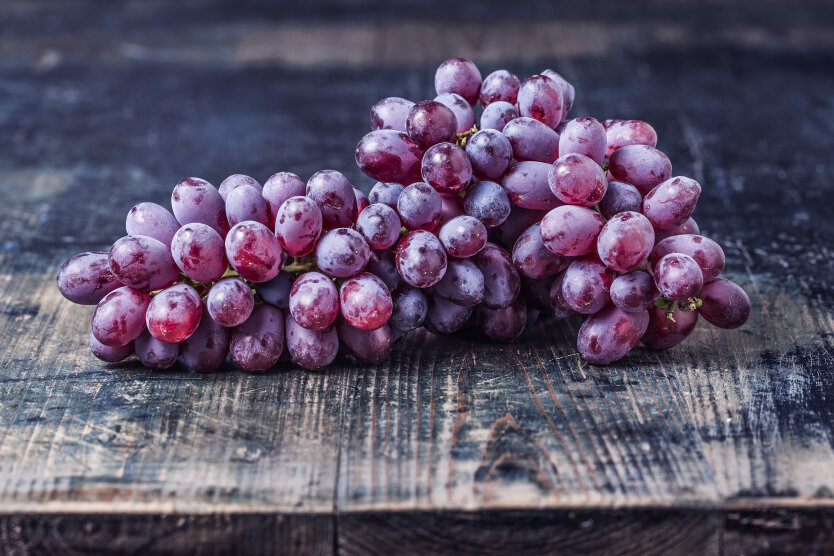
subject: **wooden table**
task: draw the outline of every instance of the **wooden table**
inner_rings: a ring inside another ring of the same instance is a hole
[[[433,1],[392,6],[378,2],[327,5],[229,6],[187,3],[4,2],[0,11],[0,553],[84,552],[521,553],[834,553],[834,139],[834,6],[829,2],[702,3],[690,2],[594,5],[593,12],[539,2],[526,9]],[[641,348],[611,367],[588,366],[575,353],[576,322],[542,321],[509,346],[415,332],[384,364],[311,373],[283,366],[260,377],[235,370],[207,375],[99,363],[86,349],[91,310],[62,300],[54,284],[55,269],[71,253],[105,248],[123,233],[123,217],[133,204],[146,199],[167,205],[172,185],[190,174],[218,182],[234,171],[264,179],[275,170],[292,170],[305,177],[322,168],[339,168],[365,190],[372,184],[353,164],[353,147],[367,128],[367,108],[381,96],[430,97],[436,63],[455,53],[474,58],[485,73],[503,66],[525,76],[552,65],[578,88],[574,114],[645,119],[654,125],[676,171],[704,184],[696,219],[726,249],[728,274],[745,286],[755,307],[743,330],[721,331],[702,323],[686,344],[661,354]]]

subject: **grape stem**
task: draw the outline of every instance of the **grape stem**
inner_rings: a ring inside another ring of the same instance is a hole
[[[284,267],[283,270],[290,273],[297,273],[306,272],[312,270],[316,268],[315,260],[311,258],[299,257],[295,257],[292,263]]]
[[[478,126],[474,124],[471,129],[457,134],[456,137],[456,141],[457,145],[461,148],[465,147],[470,137],[479,131]]]
[[[665,309],[664,311],[666,318],[675,323],[674,313],[676,309],[683,311],[693,311],[702,306],[702,300],[696,297],[692,297],[685,301],[678,302],[662,296],[660,296],[655,302],[656,307]]]

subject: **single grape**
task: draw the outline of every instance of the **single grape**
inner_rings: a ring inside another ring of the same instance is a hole
[[[366,134],[358,143],[355,154],[355,159],[360,169],[367,175],[373,179],[382,182],[394,182],[406,185],[421,180],[421,163],[424,151],[410,139],[406,133],[392,130],[378,130]]]
[[[510,142],[505,135],[495,129],[484,129],[471,136],[466,144],[465,151],[469,158],[473,174],[480,179],[499,179],[505,172],[513,158],[513,150]]]
[[[466,215],[463,206],[463,201],[459,195],[453,196],[441,196],[441,213],[438,225],[434,228],[433,232],[437,234],[444,225],[454,218]]]
[[[542,220],[540,231],[542,241],[545,247],[554,253],[566,256],[578,256],[592,252],[596,246],[597,238],[605,223],[604,219],[595,211],[588,208],[570,205],[564,205],[554,209],[546,214]]]
[[[745,291],[735,283],[725,278],[720,278],[705,285],[701,292],[702,306],[697,310],[710,323],[721,328],[730,329],[737,328],[743,325],[749,317],[751,310],[751,302]]]
[[[370,206],[358,216],[356,224],[356,229],[365,239],[371,249],[379,250],[388,248],[395,244],[399,238],[402,223],[393,208],[383,204],[377,203]]]
[[[174,261],[181,271],[189,277],[198,282],[208,283],[216,281],[225,273],[228,263],[226,256],[224,241],[216,231],[207,225],[199,223],[186,224],[175,234],[171,246],[171,251]]]
[[[324,230],[328,230],[339,227],[345,227],[353,225],[358,214],[358,208],[352,184],[343,174],[334,170],[322,170],[317,172],[308,180],[306,188],[306,196],[316,202],[322,213],[322,226]]]
[[[462,133],[471,130],[475,124],[475,115],[472,107],[462,96],[452,93],[445,93],[437,96],[434,100],[443,104],[453,112],[456,118],[457,125],[456,129],[456,133]]]
[[[671,176],[672,166],[668,157],[660,151],[647,145],[629,145],[616,150],[609,158],[609,171],[614,180],[626,182],[637,188],[642,195],[646,195],[652,188],[666,180]]]
[[[651,349],[662,350],[673,347],[681,343],[694,329],[698,320],[698,311],[683,311],[679,307],[675,307],[672,314],[672,319],[668,318],[665,307],[648,307],[649,324],[641,339],[642,343]]]
[[[362,330],[374,330],[381,327],[389,320],[393,308],[391,295],[385,283],[379,277],[367,272],[363,272],[346,280],[341,286],[339,296],[341,313],[351,325]]]
[[[590,117],[580,117],[567,122],[559,137],[559,152],[561,156],[569,154],[578,154],[586,156],[599,165],[603,162],[606,152],[606,130],[599,121]]]
[[[697,223],[694,219],[690,217],[684,223],[667,230],[655,230],[655,240],[656,244],[669,237],[680,235],[699,235],[700,231]]]
[[[519,161],[536,161],[550,164],[558,158],[560,138],[558,133],[538,120],[526,116],[514,119],[507,123],[502,132],[508,139],[512,147],[513,157]]]
[[[145,202],[135,205],[128,213],[126,219],[126,230],[128,235],[134,236],[138,235],[151,237],[170,247],[172,238],[180,226],[173,214],[163,207],[154,203]]]
[[[396,250],[396,267],[403,280],[410,285],[420,288],[426,288],[434,285],[442,279],[447,267],[447,258],[446,253],[439,239],[429,231],[415,230],[401,238]]]
[[[244,370],[251,372],[263,372],[277,363],[283,351],[284,345],[284,315],[280,310],[270,305],[263,304],[256,307],[247,321],[232,330],[229,348],[229,353],[233,361]]]
[[[73,256],[62,264],[57,275],[57,283],[59,290],[64,297],[74,303],[85,305],[97,305],[104,296],[123,285],[112,271],[109,262],[108,253],[100,252],[85,252]]]
[[[422,325],[426,317],[428,309],[428,299],[423,291],[417,288],[407,285],[403,285],[392,292],[392,301],[393,307],[390,320],[390,324],[395,330],[410,331]]]
[[[226,197],[225,206],[227,219],[231,227],[242,221],[257,221],[269,227],[268,206],[262,195],[260,190],[252,186],[243,184],[228,192]]]
[[[464,97],[468,103],[473,106],[478,102],[481,86],[481,75],[476,65],[470,60],[460,57],[456,57],[445,60],[436,70],[434,83],[437,94],[454,93]]]
[[[541,278],[553,276],[566,268],[571,261],[570,257],[564,256],[551,251],[544,245],[541,235],[541,223],[536,223],[522,233],[516,241],[512,253],[513,263],[521,274],[529,278]]]
[[[366,194],[357,188],[355,186],[353,189],[357,205],[357,214],[361,214],[361,212],[371,204]]]
[[[196,329],[201,319],[202,311],[200,296],[195,289],[185,283],[180,283],[165,289],[154,296],[148,306],[145,318],[147,328],[153,337],[166,343],[176,343],[187,339]]]
[[[387,359],[392,350],[393,342],[393,335],[390,326],[386,324],[381,327],[371,331],[362,330],[353,326],[343,318],[338,318],[336,327],[340,341],[355,358],[361,362],[376,365]]]
[[[274,227],[277,238],[281,246],[288,255],[296,257],[307,255],[314,249],[322,231],[323,221],[321,210],[315,201],[305,196],[295,196],[285,200],[276,213]]]
[[[524,209],[512,204],[510,213],[504,222],[498,226],[488,230],[488,240],[500,245],[506,249],[511,250],[518,237],[528,228],[534,223],[541,222],[547,211],[541,211]]]
[[[110,363],[114,363],[122,361],[131,355],[134,351],[134,342],[130,342],[122,346],[109,346],[101,343],[91,331],[89,338],[89,345],[94,356],[103,361]]]
[[[571,110],[575,97],[575,88],[563,76],[551,69],[546,69],[540,73],[552,80],[559,86],[562,93],[562,97],[564,102],[563,120]]]
[[[517,298],[520,292],[520,278],[509,254],[501,247],[492,243],[488,243],[472,260],[484,276],[484,294],[483,303],[491,309],[505,309]]]
[[[368,262],[370,255],[370,250],[362,235],[352,229],[346,228],[337,228],[326,233],[321,239],[316,248],[316,265],[325,273],[334,277],[349,277],[361,271]]]
[[[274,278],[266,282],[260,283],[254,285],[256,292],[266,303],[282,309],[287,309],[289,306],[289,297],[291,288],[294,281],[294,276],[288,272],[282,271]]]
[[[393,291],[401,285],[402,279],[396,267],[395,250],[390,249],[382,251],[371,251],[370,258],[365,270],[380,278],[385,283],[389,290]]]
[[[621,275],[614,279],[610,288],[609,294],[614,305],[627,312],[637,312],[652,308],[659,295],[652,278],[648,273],[640,271],[632,271]]]
[[[306,184],[300,177],[293,173],[287,172],[279,172],[272,175],[264,184],[262,194],[268,206],[269,212],[269,228],[274,230],[276,218],[279,209],[284,202],[291,197],[306,195]]]
[[[441,216],[442,204],[440,196],[434,188],[425,182],[416,182],[405,188],[400,195],[397,202],[397,209],[403,226],[410,230],[433,230],[437,225]]]
[[[562,202],[577,206],[590,207],[600,202],[604,197],[607,190],[608,182],[600,165],[593,160],[581,154],[563,154],[550,166],[547,178],[550,190]]]
[[[225,237],[230,228],[226,215],[224,199],[213,185],[203,179],[191,177],[179,182],[173,190],[171,201],[174,214],[178,222],[182,225],[193,223],[201,223],[209,226],[219,233],[221,237]]]
[[[656,229],[670,229],[680,225],[687,221],[694,210],[701,191],[701,186],[697,181],[686,177],[675,177],[667,180],[654,187],[644,198],[642,212]]]
[[[422,176],[424,181],[432,186],[442,195],[454,195],[466,188],[472,178],[472,167],[469,157],[464,150],[452,143],[444,142],[433,146],[426,151],[422,161]]]
[[[194,333],[180,344],[180,354],[185,365],[196,372],[210,372],[219,368],[224,361],[228,352],[231,330],[220,325],[211,318],[203,300],[200,323]]]
[[[454,112],[441,102],[427,100],[418,103],[413,107],[406,121],[406,130],[409,137],[414,143],[424,149],[443,142],[455,142],[458,123]]]
[[[562,272],[556,276],[552,283],[549,293],[550,305],[554,315],[558,319],[564,319],[572,317],[578,314],[566,300],[563,294],[563,285],[566,272]]]
[[[620,271],[629,271],[637,267],[645,261],[654,247],[654,229],[648,219],[640,213],[628,211],[617,214],[607,221],[599,235],[597,242],[597,251],[602,261],[610,268]]]
[[[638,190],[633,186],[624,182],[616,181],[609,181],[605,195],[598,205],[600,212],[605,219],[610,219],[616,214],[627,211],[636,212],[640,212],[642,207],[642,196]]]
[[[299,325],[293,318],[291,314],[287,314],[285,323],[286,341],[287,349],[292,360],[302,368],[313,371],[323,369],[334,361],[338,353],[339,341],[336,329],[333,325],[321,330],[309,330]]]
[[[246,280],[257,283],[269,281],[280,272],[283,261],[283,252],[279,241],[267,227],[257,222],[241,222],[232,228],[226,238],[225,243],[226,255],[231,266]]]
[[[156,239],[146,236],[125,236],[114,243],[109,252],[108,257],[110,269],[120,282],[135,289],[150,291],[166,287],[174,282],[179,276],[179,271],[167,246]]]
[[[388,97],[380,100],[371,107],[370,114],[371,129],[374,130],[386,129],[400,131],[406,131],[406,120],[415,103],[409,100],[398,97]]]
[[[429,294],[429,305],[424,325],[427,330],[435,334],[446,335],[456,332],[462,328],[467,322],[471,315],[473,310],[473,306],[465,306],[457,304],[435,293]]]
[[[166,369],[172,366],[176,361],[179,355],[179,344],[175,343],[167,343],[156,339],[145,329],[136,339],[134,343],[134,350],[140,361],[146,367],[161,369]]]
[[[518,112],[515,106],[508,102],[500,101],[496,101],[485,107],[482,113],[480,121],[480,129],[494,129],[498,131],[502,131],[508,123],[518,117]]]
[[[498,342],[511,342],[517,339],[524,331],[527,321],[527,308],[523,297],[519,296],[509,307],[499,310],[494,310],[482,305],[478,306],[476,312],[476,321],[487,337],[491,340]]]
[[[319,272],[312,271],[299,276],[292,286],[289,301],[289,312],[300,326],[312,330],[323,330],[334,322],[339,312],[339,294],[332,280]]]
[[[575,311],[582,314],[593,314],[601,310],[610,300],[609,291],[616,274],[613,270],[609,269],[594,255],[586,255],[571,262],[565,272],[562,285],[562,295],[566,304]]]
[[[656,147],[657,141],[657,135],[654,129],[648,123],[638,120],[617,120],[612,122],[606,129],[606,138],[607,146],[605,155],[610,158],[613,153],[620,148],[630,145],[646,145],[652,147]]]
[[[652,270],[660,259],[669,253],[681,253],[692,257],[698,264],[701,269],[705,283],[716,279],[723,270],[725,265],[725,254],[719,245],[711,239],[699,235],[683,234],[670,237],[659,242],[655,246],[650,256]]]
[[[510,201],[519,207],[536,210],[550,210],[562,204],[553,193],[548,183],[548,176],[551,166],[543,162],[526,161],[512,163],[502,179],[502,185],[507,192]]]
[[[485,292],[484,277],[482,273],[474,263],[467,259],[449,259],[446,272],[443,277],[434,287],[434,292],[459,305],[466,306],[473,306],[478,304],[482,301]]]
[[[486,227],[477,219],[470,216],[458,216],[446,223],[439,231],[438,236],[448,255],[460,258],[473,256],[483,248],[487,240]]]
[[[653,269],[656,285],[660,292],[667,298],[678,301],[685,301],[697,296],[704,285],[703,274],[697,262],[690,256],[679,253],[671,253],[659,259],[655,264]]]
[[[225,202],[227,200],[228,194],[233,190],[242,185],[250,186],[257,190],[259,195],[263,193],[263,188],[259,182],[253,178],[249,176],[241,174],[233,174],[224,179],[219,186],[218,191]]]
[[[480,220],[485,226],[490,228],[498,226],[505,222],[510,214],[512,207],[506,192],[499,184],[489,181],[481,181],[467,190],[463,202],[463,208],[466,214]]]
[[[368,196],[369,202],[372,204],[379,203],[384,204],[396,210],[399,196],[405,188],[402,184],[396,183],[377,182],[372,188]]]
[[[649,321],[648,312],[628,313],[610,304],[599,312],[590,316],[581,326],[577,340],[577,346],[580,353],[586,360],[595,365],[607,365],[624,357],[637,343],[646,331]]]
[[[493,72],[483,79],[481,86],[479,98],[482,106],[486,107],[491,104],[498,101],[502,101],[512,104],[516,104],[520,83],[519,77],[506,70],[501,69]]]
[[[249,318],[254,308],[254,296],[249,286],[239,278],[230,277],[221,280],[212,286],[207,297],[206,307],[211,317],[219,324],[226,327],[233,327],[239,325]]]
[[[561,87],[550,78],[542,75],[534,75],[523,82],[519,89],[517,102],[521,116],[530,117],[540,121],[552,129],[556,127],[562,120],[564,112],[564,102]]]

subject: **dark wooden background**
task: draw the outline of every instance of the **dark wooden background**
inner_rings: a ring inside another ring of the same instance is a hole
[[[0,2],[0,553],[91,552],[511,553],[834,553],[834,100],[834,5],[830,2],[607,1],[560,6],[550,2],[349,1],[252,3],[19,1]],[[216,182],[237,171],[264,179],[274,171],[291,170],[304,177],[321,168],[341,169],[365,191],[372,184],[353,164],[353,146],[366,130],[369,105],[384,96],[431,97],[435,65],[452,54],[474,58],[484,74],[503,66],[523,76],[554,66],[577,87],[574,115],[645,119],[654,125],[677,173],[692,176],[705,187],[695,216],[704,231],[725,246],[728,274],[745,286],[755,306],[748,325],[725,332],[702,323],[687,343],[662,354],[639,348],[621,362],[607,368],[588,366],[575,352],[576,323],[541,322],[510,347],[415,333],[384,364],[311,373],[285,367],[260,377],[235,371],[200,376],[177,367],[162,373],[133,364],[104,365],[90,355],[86,346],[91,310],[62,300],[53,281],[58,264],[77,251],[105,248],[123,234],[124,215],[142,199],[168,204],[172,185],[189,175]]]

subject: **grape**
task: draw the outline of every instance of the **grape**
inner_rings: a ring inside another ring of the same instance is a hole
[[[482,106],[485,107],[497,101],[502,101],[512,104],[516,103],[520,85],[520,81],[518,77],[510,72],[502,69],[491,73],[482,81],[479,98]]]
[[[356,328],[343,318],[339,318],[336,326],[340,341],[355,358],[362,362],[376,365],[387,359],[391,352],[393,344],[393,335],[390,326],[386,324],[381,327],[371,331],[367,331]]]
[[[690,217],[682,224],[666,230],[655,230],[655,240],[656,244],[669,237],[680,235],[698,235],[700,232],[699,227],[696,221]]]
[[[103,252],[85,252],[73,256],[62,264],[57,275],[57,283],[59,290],[64,297],[74,303],[85,305],[97,305],[104,296],[123,285],[112,271],[109,264],[108,254]]]
[[[213,185],[203,179],[191,177],[178,183],[173,190],[171,202],[174,214],[178,222],[182,225],[193,223],[201,223],[210,226],[224,238],[228,232],[230,227],[226,215],[224,201],[221,195]]]
[[[646,331],[649,321],[648,311],[629,313],[611,305],[591,316],[581,325],[577,341],[577,346],[582,356],[591,363],[597,365],[606,365],[622,358],[634,347]]]
[[[306,196],[316,202],[322,213],[322,226],[324,230],[329,230],[334,228],[351,226],[355,221],[358,214],[358,208],[352,184],[343,174],[334,170],[322,170],[317,172],[308,180],[306,188]]]
[[[676,177],[665,181],[653,188],[644,198],[642,212],[656,229],[670,229],[680,225],[687,221],[694,210],[702,188],[695,180],[685,177]]]
[[[339,345],[338,335],[335,326],[331,325],[324,329],[315,331],[307,329],[299,325],[290,314],[287,314],[285,323],[286,341],[287,349],[292,360],[301,367],[310,370],[319,370],[331,364],[337,356]]]
[[[642,196],[638,190],[633,186],[624,182],[616,181],[609,181],[605,195],[598,205],[600,212],[604,218],[610,219],[616,214],[627,211],[640,212],[642,207]]]
[[[550,69],[546,69],[540,73],[556,82],[562,92],[562,96],[564,103],[563,117],[564,119],[571,110],[575,97],[575,88],[563,77],[558,73]]]
[[[126,219],[126,230],[128,235],[134,236],[138,235],[151,237],[170,247],[172,238],[180,226],[173,214],[163,207],[154,203],[144,202],[134,206],[128,213]]]
[[[608,183],[602,168],[590,158],[581,154],[562,154],[549,169],[547,180],[551,191],[562,202],[577,206],[590,207],[597,204],[603,199],[606,192]]]
[[[620,271],[628,271],[634,269],[646,260],[654,246],[654,230],[648,219],[639,213],[630,211],[616,214],[605,224],[600,233],[597,242],[597,251],[602,261],[610,268]]]
[[[226,198],[225,207],[227,219],[231,227],[242,221],[257,221],[269,227],[268,206],[261,193],[261,190],[249,185],[242,184],[228,192]]]
[[[379,130],[371,132],[363,137],[357,145],[355,156],[357,164],[364,173],[373,179],[382,182],[394,182],[406,185],[421,180],[421,163],[424,151],[412,141],[405,132],[390,130]]]
[[[159,241],[147,236],[125,236],[114,243],[109,252],[108,257],[110,269],[120,282],[135,289],[148,290],[156,290],[166,287],[174,282],[179,276],[179,271],[167,246]]]
[[[438,238],[430,232],[419,230],[407,233],[400,241],[396,250],[396,266],[399,273],[405,282],[412,286],[420,288],[426,288],[434,285],[442,279],[447,267],[447,257],[444,249]]]
[[[510,201],[519,207],[536,210],[550,210],[562,204],[553,194],[548,184],[548,173],[551,167],[548,163],[530,161],[512,163],[503,178],[502,185],[507,192]]]
[[[471,315],[473,310],[473,306],[465,306],[457,304],[433,292],[429,297],[429,302],[428,309],[424,325],[426,329],[435,334],[448,335],[460,330],[467,322]]]
[[[484,293],[483,304],[492,309],[505,309],[517,298],[520,292],[520,278],[509,254],[501,247],[492,243],[488,243],[472,260],[484,276]]]
[[[440,196],[434,188],[425,182],[416,182],[405,188],[400,195],[397,202],[397,211],[400,216],[403,226],[411,230],[433,230],[438,224],[441,214],[442,204]]]
[[[251,372],[261,372],[268,369],[278,362],[284,347],[284,315],[278,308],[263,304],[256,307],[247,321],[232,330],[229,348],[229,353],[233,361],[244,370]]]
[[[441,102],[427,100],[416,104],[412,109],[406,121],[406,129],[408,136],[415,144],[424,149],[443,142],[455,142],[458,123],[454,112]]]
[[[505,222],[510,214],[512,207],[506,192],[499,184],[489,181],[481,181],[466,191],[463,203],[465,213],[481,221],[485,227],[493,227],[498,226]]]
[[[563,285],[566,272],[562,272],[554,279],[549,292],[550,306],[556,318],[561,319],[569,318],[578,314],[566,300],[563,294]]]
[[[461,258],[473,256],[483,248],[486,243],[487,237],[486,229],[480,221],[470,216],[458,216],[446,223],[440,230],[438,236],[448,255]]]
[[[176,343],[185,340],[192,334],[199,324],[201,318],[202,310],[200,297],[196,290],[187,284],[181,283],[165,289],[154,296],[147,308],[145,319],[148,330],[154,338],[169,343]]]
[[[134,344],[132,341],[122,346],[110,346],[100,343],[91,330],[89,338],[89,345],[94,356],[103,361],[110,363],[120,362],[130,356],[134,351]]]
[[[294,279],[293,275],[282,270],[275,278],[266,282],[260,283],[254,285],[257,294],[262,298],[264,302],[282,309],[287,309],[289,306],[289,298],[290,292]]]
[[[466,152],[455,144],[443,142],[433,146],[426,151],[422,161],[422,174],[423,180],[432,186],[442,195],[453,195],[466,188],[472,178],[472,165]]]
[[[475,116],[471,105],[461,96],[453,93],[445,93],[437,96],[434,100],[443,104],[453,112],[456,118],[457,125],[456,129],[456,133],[462,133],[471,130],[475,124]]]
[[[383,204],[377,203],[370,206],[358,216],[356,224],[356,229],[365,239],[371,249],[387,249],[396,243],[400,236],[401,224],[396,212],[390,207]]]
[[[554,280],[553,276],[535,279],[528,278],[522,275],[521,280],[521,290],[527,304],[528,312],[534,310],[540,313],[551,314],[553,311],[550,301],[550,292],[551,286]]]
[[[529,278],[542,278],[552,276],[564,270],[570,262],[571,258],[551,252],[543,243],[540,230],[541,224],[536,223],[522,233],[516,241],[512,253],[512,259],[515,266],[521,274]]]
[[[622,147],[630,145],[646,145],[652,147],[656,147],[657,141],[657,135],[654,129],[648,123],[638,120],[618,120],[611,123],[606,129],[607,148],[605,154],[610,158],[615,151]]]
[[[180,354],[185,365],[196,372],[210,372],[216,370],[225,360],[228,350],[230,338],[230,330],[218,324],[211,318],[203,300],[200,323],[194,333],[180,344]]]
[[[373,204],[378,203],[384,204],[396,210],[397,208],[397,201],[401,193],[406,188],[402,184],[396,183],[377,182],[372,188],[368,196],[369,202]]]
[[[398,97],[388,97],[380,100],[371,107],[370,114],[370,121],[372,130],[386,129],[400,131],[406,131],[406,120],[415,103],[406,99]]]
[[[510,141],[499,131],[491,129],[484,129],[471,136],[466,144],[465,151],[469,158],[473,174],[482,179],[499,179],[507,169],[513,157],[513,151]]]
[[[498,101],[492,103],[484,108],[480,121],[480,130],[493,129],[502,131],[508,123],[518,117],[518,112],[513,104],[502,101]]]
[[[281,205],[288,199],[295,196],[304,196],[306,193],[306,185],[302,179],[294,173],[286,172],[279,172],[272,175],[264,184],[262,194],[268,206],[269,214],[269,228],[273,230],[275,226],[276,216]]]
[[[648,311],[649,315],[649,324],[641,340],[649,349],[662,350],[673,347],[681,343],[694,329],[698,320],[698,311],[683,311],[675,306],[673,313],[673,320],[668,318],[664,307],[650,307]]]
[[[616,275],[614,271],[608,268],[594,255],[586,255],[571,262],[565,272],[562,285],[562,295],[566,304],[575,311],[582,314],[593,314],[601,310],[610,301],[609,290]]]
[[[550,164],[558,158],[560,138],[558,133],[538,120],[526,116],[514,119],[507,123],[502,132],[508,139],[512,147],[513,157],[519,161],[536,161]]]
[[[655,264],[664,256],[671,253],[681,253],[692,257],[698,264],[701,269],[705,283],[716,279],[723,270],[725,265],[725,254],[719,245],[711,239],[698,235],[685,234],[670,237],[659,242],[655,246],[651,254],[651,268],[654,269]]]
[[[476,65],[470,60],[460,57],[455,57],[446,60],[436,70],[434,83],[437,94],[450,93],[455,93],[463,97],[469,104],[474,106],[478,99],[481,87],[481,75]]]
[[[285,200],[276,213],[274,227],[277,238],[281,246],[288,255],[296,257],[307,255],[314,249],[322,230],[323,220],[321,211],[316,202],[305,196],[295,196]]]
[[[735,283],[727,279],[721,278],[706,284],[701,291],[701,298],[703,303],[698,310],[705,319],[712,324],[721,328],[730,329],[742,326],[747,320],[751,311],[751,302],[745,291]]]
[[[614,279],[610,288],[609,294],[614,305],[627,312],[637,312],[648,309],[653,306],[659,294],[652,278],[648,273],[640,271],[632,271],[621,275]]]
[[[524,209],[512,204],[510,213],[504,222],[498,226],[490,229],[488,237],[489,240],[511,250],[518,237],[528,228],[534,223],[541,222],[547,211],[540,211]]]
[[[392,301],[393,307],[390,320],[390,324],[395,330],[410,331],[422,325],[426,317],[428,309],[428,299],[422,290],[408,285],[404,285],[396,289],[392,294]]]
[[[632,185],[638,189],[642,195],[647,194],[652,188],[666,180],[671,176],[672,169],[671,162],[665,154],[655,148],[645,145],[629,145],[616,150],[609,159],[609,171],[614,180],[623,181]]]
[[[242,185],[250,186],[257,190],[258,194],[261,195],[263,191],[263,188],[259,182],[253,178],[249,176],[241,174],[233,174],[224,179],[219,186],[218,191],[225,202],[227,200],[228,194],[233,190]]]
[[[146,367],[161,369],[165,369],[170,367],[175,363],[179,353],[179,344],[175,343],[167,343],[156,339],[146,330],[139,335],[134,342],[134,346],[135,352],[142,364]]]
[[[324,272],[331,276],[338,277],[349,277],[361,271],[368,262],[370,255],[370,250],[362,235],[352,229],[346,228],[337,228],[326,233],[321,239],[316,248],[316,264]]]
[[[277,275],[281,268],[283,260],[283,252],[279,241],[267,227],[257,222],[241,222],[232,228],[226,238],[225,243],[226,254],[230,264],[245,280],[256,283],[269,281]]]
[[[588,208],[569,205],[564,205],[554,209],[546,214],[542,220],[540,231],[543,244],[554,253],[566,256],[577,256],[589,253],[595,249],[597,238],[605,223],[604,219],[595,211]]]
[[[207,225],[198,223],[191,223],[180,228],[174,237],[171,246],[171,251],[174,261],[181,271],[189,277],[198,282],[209,283],[218,280],[226,271],[228,262],[226,257],[224,241],[216,231]]]
[[[703,275],[698,263],[690,256],[679,253],[671,253],[659,259],[655,264],[653,270],[657,287],[664,296],[670,299],[678,301],[685,301],[698,295],[704,284]]]
[[[299,276],[292,286],[289,301],[289,312],[300,326],[312,330],[323,330],[334,322],[339,312],[339,294],[336,287],[330,278],[318,272],[312,271]]]
[[[463,201],[459,195],[453,196],[441,196],[441,215],[437,225],[432,232],[438,233],[441,228],[452,219],[457,217],[466,215],[463,206]]]
[[[443,277],[433,288],[436,293],[458,305],[467,306],[473,306],[478,304],[482,301],[485,291],[484,276],[475,264],[467,259],[449,259],[447,269]]]
[[[389,319],[392,313],[392,298],[384,282],[379,278],[371,273],[363,272],[346,280],[341,286],[339,296],[341,313],[351,325],[362,330],[374,330],[384,325]]]
[[[494,310],[482,305],[477,308],[476,315],[476,321],[487,337],[495,342],[512,342],[522,334],[526,326],[527,318],[527,309],[523,297],[519,296],[508,308],[499,310]]]
[[[606,152],[606,130],[596,119],[589,117],[581,117],[567,122],[559,138],[559,152],[561,156],[573,153],[586,156],[599,165],[603,162]]]
[[[373,274],[381,279],[391,291],[399,287],[402,281],[396,266],[395,255],[395,251],[390,249],[382,251],[371,251],[370,258],[365,270]]]
[[[226,327],[235,327],[248,319],[254,308],[254,296],[249,286],[238,278],[230,277],[221,280],[212,286],[206,300],[207,309],[211,317],[219,324]]]
[[[563,109],[564,105],[563,96],[560,86],[550,78],[542,75],[534,75],[523,82],[519,89],[517,102],[521,116],[530,117],[540,121],[551,128],[555,128],[562,120],[564,113]]]
[[[366,208],[371,204],[364,192],[355,187],[353,189],[357,205],[357,214],[359,214]]]

